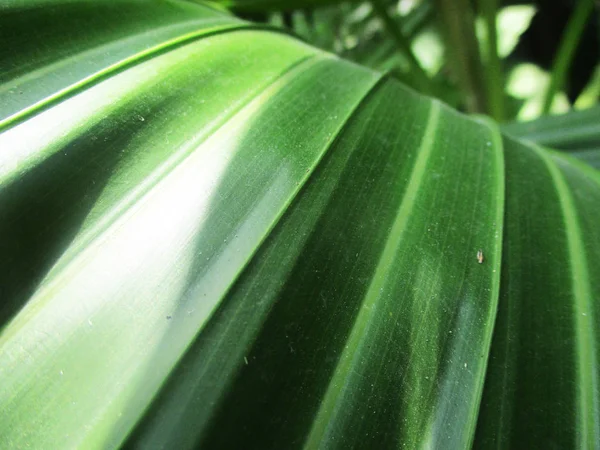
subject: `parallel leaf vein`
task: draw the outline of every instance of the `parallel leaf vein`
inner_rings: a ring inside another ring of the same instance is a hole
[[[304,448],[316,448],[322,440],[335,413],[338,400],[341,396],[352,368],[352,364],[357,355],[357,350],[364,336],[365,331],[372,317],[373,308],[380,296],[380,292],[386,281],[401,242],[421,185],[423,180],[429,158],[433,150],[440,113],[440,103],[432,102],[429,113],[428,121],[413,169],[403,198],[367,291],[345,347],[323,398]]]
[[[600,407],[598,403],[598,393],[600,393],[600,384],[598,380],[594,326],[592,319],[592,296],[588,264],[580,226],[573,198],[564,176],[554,161],[540,148],[532,146],[534,150],[545,163],[551,175],[560,203],[564,220],[569,255],[571,263],[571,274],[574,300],[573,311],[575,326],[577,354],[578,398],[578,412],[581,431],[578,436],[579,442],[579,448],[594,448],[600,441]]]

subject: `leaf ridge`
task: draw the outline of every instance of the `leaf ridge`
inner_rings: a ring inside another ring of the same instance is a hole
[[[498,228],[498,235],[502,238],[496,240],[496,248],[492,251],[493,257],[492,265],[496,268],[492,283],[491,290],[497,294],[494,297],[494,307],[490,309],[490,318],[485,322],[489,325],[485,343],[486,355],[485,360],[480,369],[480,377],[481,381],[478,385],[476,397],[478,401],[471,417],[472,427],[470,435],[469,447],[472,448],[475,437],[477,425],[477,421],[482,401],[486,375],[490,357],[493,338],[495,332],[499,306],[500,285],[502,272],[502,257],[504,230],[504,217],[506,205],[506,186],[505,177],[504,146],[501,132],[497,124],[492,120],[486,117],[484,117],[479,121],[490,130],[491,140],[496,161],[495,164],[500,175],[498,177],[498,194],[500,197],[497,203],[499,205],[496,212],[496,225]]]
[[[596,370],[597,364],[594,336],[594,324],[591,318],[592,307],[591,303],[592,297],[590,286],[589,268],[587,264],[585,248],[582,238],[582,234],[573,198],[564,176],[554,161],[540,147],[530,146],[545,164],[552,178],[559,200],[562,211],[565,226],[568,250],[572,264],[571,269],[574,303],[573,307],[576,332],[576,344],[579,383],[577,383],[579,408],[578,413],[582,431],[578,436],[578,448],[593,448],[600,440],[600,407],[597,394],[600,390],[600,384]]]
[[[161,182],[165,179],[199,149],[203,143],[225,126],[253,102],[258,101],[263,97],[269,95],[271,90],[276,90],[278,85],[286,82],[321,61],[324,57],[317,55],[310,55],[299,60],[294,64],[288,67],[280,76],[269,83],[261,90],[244,100],[219,122],[214,127],[209,133],[203,133],[199,139],[191,139],[184,147],[174,154],[142,180],[136,188],[107,212],[98,225],[90,229],[72,245],[77,248],[67,258],[60,260],[51,270],[46,278],[50,278],[50,274],[57,274],[49,283],[42,283],[38,292],[34,296],[43,296],[45,291],[49,290],[67,274],[71,265],[98,241],[102,239],[126,215],[128,211],[136,208],[138,204],[154,190],[160,186]],[[0,343],[8,337],[4,332],[0,337]],[[6,327],[5,332],[12,327]]]
[[[432,102],[430,108],[429,115],[422,142],[404,195],[375,271],[359,312],[347,340],[347,344],[337,364],[336,368],[321,402],[320,407],[308,437],[303,448],[316,448],[322,440],[335,413],[335,408],[337,401],[343,390],[346,378],[351,369],[351,364],[356,355],[356,347],[363,338],[365,329],[371,316],[370,311],[379,297],[379,293],[387,278],[395,254],[401,241],[423,177],[429,157],[433,150],[436,135],[435,131],[438,125],[441,107],[438,102]]]
[[[0,120],[0,132],[1,132],[58,103],[83,90],[117,74],[128,68],[183,46],[215,35],[244,30],[258,30],[287,35],[285,31],[266,26],[241,23],[228,23],[183,34],[175,38],[170,39],[160,44],[130,56],[86,77],[23,109],[18,112]]]

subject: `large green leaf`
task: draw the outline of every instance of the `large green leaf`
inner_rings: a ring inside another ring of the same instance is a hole
[[[502,136],[493,123],[478,122],[404,88],[398,82],[329,55],[279,33],[255,29],[203,7],[174,2],[129,4],[131,17],[121,22],[93,13],[99,4],[82,3],[71,22],[48,20],[72,9],[73,3],[51,1],[26,9],[17,1],[5,10],[15,25],[9,36],[24,43],[29,13],[48,26],[55,41],[31,43],[26,57],[6,51],[5,61],[21,58],[32,67],[7,77],[0,86],[0,103],[14,95],[7,87],[27,80],[27,99],[8,107],[0,136],[0,320],[0,435],[5,448],[298,448],[363,448],[570,447],[593,448],[600,442],[598,341],[600,251],[599,220],[600,182],[598,172],[570,158]],[[172,35],[141,48],[126,36],[155,36],[152,30],[190,20],[198,20],[198,32],[171,46]],[[86,14],[97,20],[105,40],[88,42]],[[216,34],[201,25],[213,20],[227,25]],[[109,40],[116,48],[96,52]]]

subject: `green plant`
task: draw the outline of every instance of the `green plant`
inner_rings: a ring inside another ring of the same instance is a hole
[[[0,84],[0,273],[2,330],[0,336],[0,435],[2,448],[316,448],[597,447],[600,440],[599,374],[600,175],[589,164],[533,142],[592,149],[597,135],[592,110],[584,113],[592,127],[584,130],[581,118],[557,118],[532,126],[546,131],[566,122],[572,140],[509,125],[503,131],[490,119],[466,116],[407,88],[393,78],[333,56],[277,31],[245,22],[210,7],[181,1],[10,2],[0,11],[1,67],[7,67]]]

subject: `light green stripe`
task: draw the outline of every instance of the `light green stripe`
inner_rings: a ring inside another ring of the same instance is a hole
[[[318,64],[332,57],[325,55],[313,55],[300,60],[285,71],[261,91],[247,99],[223,118],[208,135],[203,134],[200,141],[191,140],[140,181],[137,186],[113,207],[105,212],[104,216],[96,224],[79,236],[52,269],[33,297],[37,301],[31,301],[16,318],[0,334],[0,347],[8,342],[48,301],[52,300],[56,286],[73,275],[73,271],[79,271],[78,261],[103,240],[124,217],[156,189],[160,189],[161,183],[165,180],[179,167],[183,165],[197,152],[202,151],[206,142],[219,133],[223,134],[226,127],[246,120],[250,110],[254,113],[295,79]],[[299,181],[298,186],[290,197],[284,204],[275,221],[265,230],[264,240],[308,178],[322,157],[320,154],[319,159]],[[250,255],[245,264],[250,260]]]
[[[486,324],[485,342],[483,346],[486,356],[484,364],[480,365],[478,376],[479,382],[476,388],[477,407],[471,410],[470,419],[470,439],[468,443],[468,448],[472,448],[473,446],[485,380],[488,366],[498,310],[500,292],[502,253],[504,230],[505,192],[505,177],[504,148],[501,131],[495,121],[482,116],[478,121],[488,127],[490,131],[494,157],[494,167],[496,171],[496,202],[495,229],[497,233],[490,262],[493,269],[491,292],[491,303]]]
[[[156,56],[161,53],[179,46],[202,38],[209,37],[217,33],[236,31],[242,29],[266,29],[265,27],[249,26],[239,23],[228,23],[221,25],[217,25],[184,34],[147,49],[134,54],[110,65],[34,103],[11,115],[0,120],[0,132],[15,125],[21,121],[51,105],[66,98],[80,90],[120,71],[130,66],[141,62],[148,58]]]
[[[578,412],[579,424],[581,431],[578,435],[578,448],[597,448],[600,441],[600,410],[597,399],[597,395],[600,391],[596,369],[597,365],[596,356],[594,326],[592,319],[592,295],[589,274],[579,222],[571,193],[563,176],[556,164],[543,149],[531,146],[545,163],[552,177],[559,199],[563,214],[569,254],[570,259],[574,301],[574,316],[576,333],[578,390]]]
[[[550,149],[545,150],[552,155],[555,160],[560,160],[562,164],[567,164],[577,169],[585,174],[588,180],[600,185],[600,170],[596,169],[586,162],[583,162],[582,160],[570,155],[570,154]]]
[[[312,449],[319,446],[335,413],[336,406],[350,373],[353,360],[374,311],[373,307],[379,298],[381,290],[387,279],[400,244],[420,187],[423,180],[429,158],[433,150],[436,132],[440,114],[440,104],[432,101],[427,125],[414,167],[403,199],[363,302],[335,371],[331,379],[308,437],[303,448]]]

